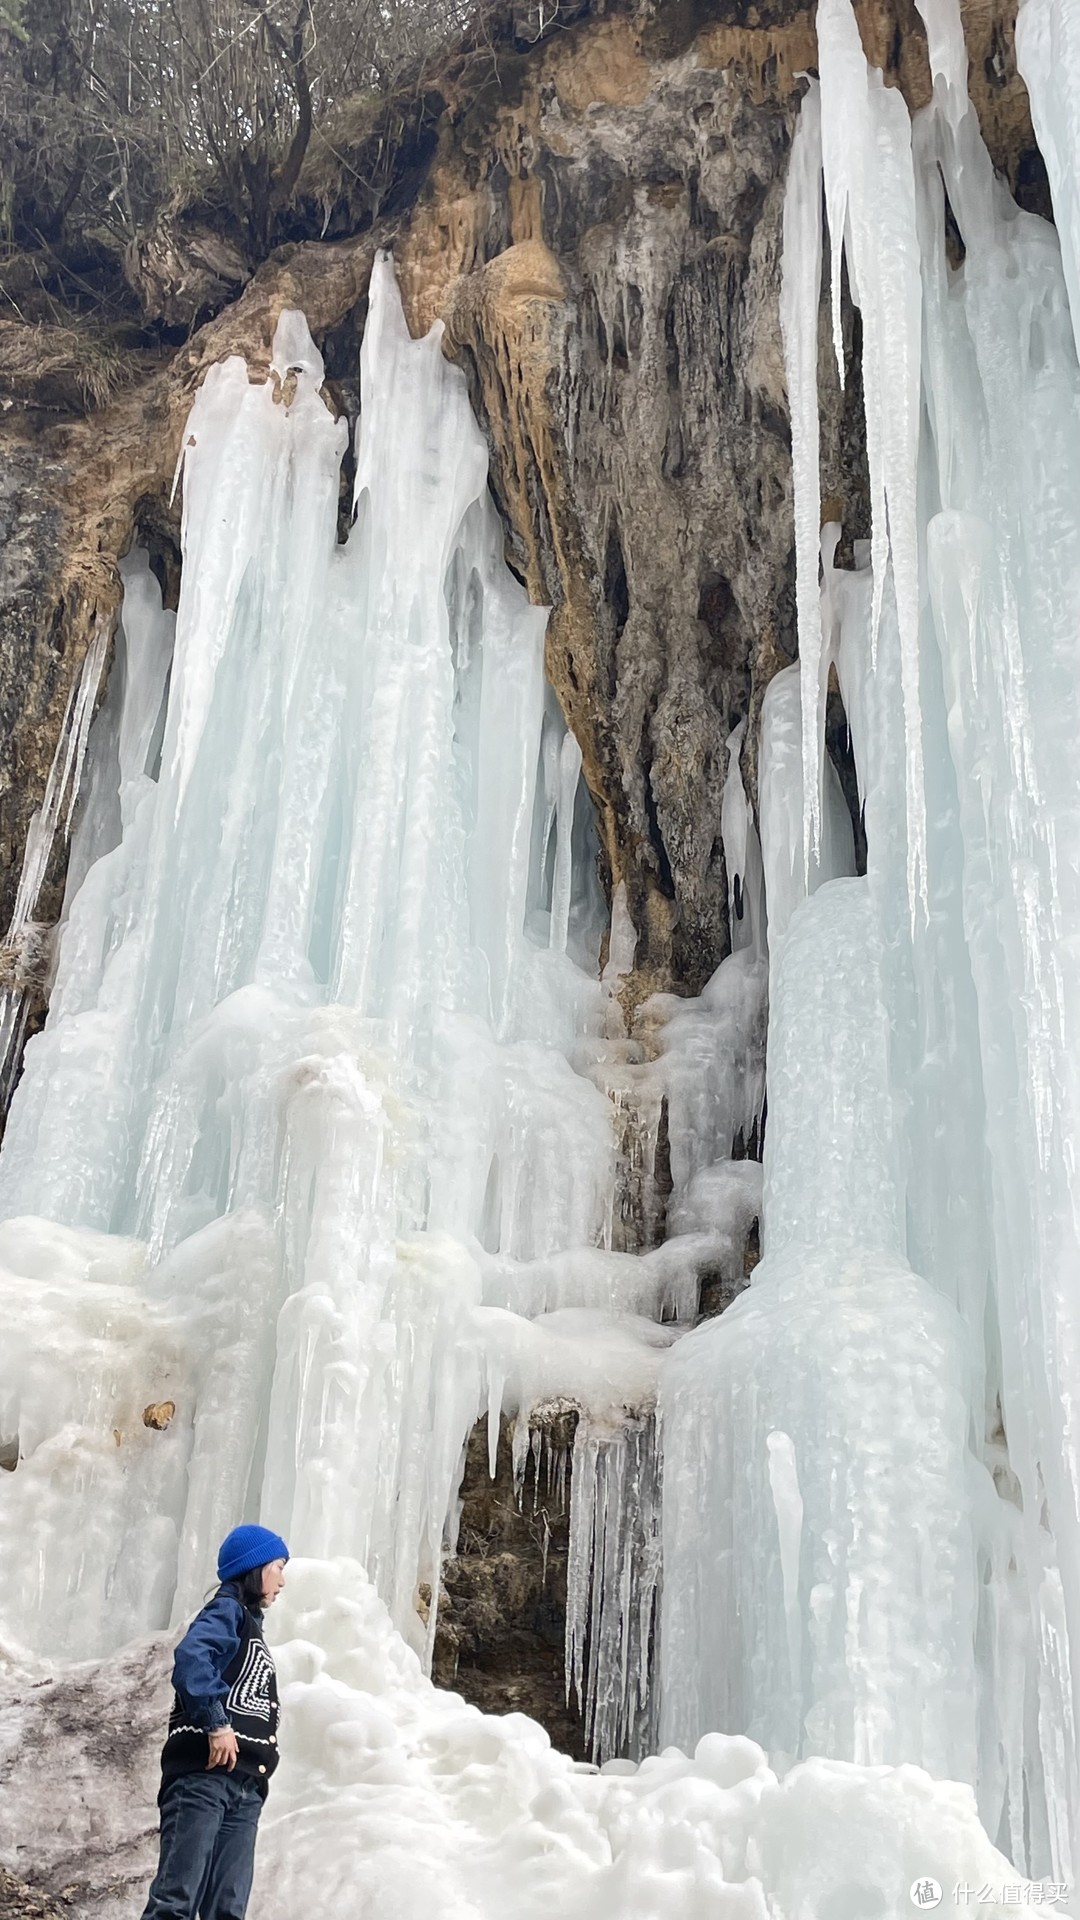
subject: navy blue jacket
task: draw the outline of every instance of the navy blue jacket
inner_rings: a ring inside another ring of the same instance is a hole
[[[192,1622],[175,1649],[173,1673],[174,1703],[162,1757],[163,1778],[207,1769],[210,1731],[232,1725],[239,1746],[236,1772],[250,1776],[263,1790],[278,1761],[277,1740],[279,1709],[275,1668],[263,1637],[262,1615],[243,1605],[236,1582],[226,1582]]]

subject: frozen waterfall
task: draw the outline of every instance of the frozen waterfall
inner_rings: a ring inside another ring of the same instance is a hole
[[[212,370],[191,413],[183,454],[183,592],[174,634],[143,555],[126,562],[124,618],[106,700],[97,718],[48,1027],[29,1047],[0,1165],[0,1239],[17,1345],[4,1356],[0,1424],[22,1455],[2,1505],[4,1617],[42,1650],[95,1653],[188,1610],[204,1588],[207,1544],[243,1510],[272,1507],[301,1551],[350,1550],[370,1569],[402,1629],[414,1631],[417,1580],[435,1580],[465,1437],[487,1392],[487,1310],[491,1367],[543,1376],[554,1333],[483,1305],[483,1250],[522,1265],[603,1242],[612,1181],[608,1102],[570,1058],[599,1020],[597,899],[588,802],[541,672],[544,621],[503,566],[483,441],[438,335],[410,340],[386,260],[376,267],[363,355],[355,524],[345,547],[334,538],[344,430],[321,399],[322,365],[299,314],[280,320],[270,383],[255,387],[236,358]],[[168,1432],[146,1429],[139,1409],[174,1400]],[[126,1588],[119,1569],[149,1555],[154,1575]],[[63,1524],[70,1499],[95,1516],[91,1534]]]
[[[735,1306],[679,1343],[661,1381],[664,1505],[661,1731],[684,1744],[714,1725],[743,1728],[775,1755],[823,1753],[885,1765],[907,1759],[975,1786],[984,1827],[1024,1870],[1072,1879],[1080,1836],[1080,1428],[1080,1219],[1075,1192],[1080,1032],[1077,739],[1080,735],[1080,385],[1067,290],[1075,253],[1076,81],[1062,59],[1075,9],[1026,0],[1020,29],[1064,234],[1016,208],[992,169],[966,96],[958,17],[945,0],[926,10],[936,68],[935,101],[913,122],[864,58],[848,0],[819,8],[820,78],[805,100],[787,195],[783,313],[796,446],[803,691],[793,700],[778,677],[764,703],[760,801],[769,913],[771,990],[762,1262]],[[816,386],[823,197],[836,292],[842,248],[861,317],[874,538],[851,572],[835,568],[836,529],[824,528],[817,557]],[[851,731],[867,840],[867,874],[857,879],[823,744],[824,689],[835,671]],[[946,259],[946,201],[964,244],[961,266]]]
[[[1066,1884],[1080,1868],[1080,1074],[1080,280],[1080,125],[1074,0],[1023,0],[1019,40],[1062,233],[1016,207],[992,171],[967,95],[953,0],[925,0],[936,93],[916,119],[865,59],[850,0],[819,0],[820,79],[808,83],[787,183],[781,316],[792,414],[800,659],[771,681],[751,762],[745,717],[731,735],[722,812],[732,949],[696,999],[655,994],[626,1014],[636,938],[622,887],[604,904],[581,754],[542,675],[545,619],[505,567],[483,440],[440,334],[409,338],[388,258],[376,260],[363,342],[353,525],[336,538],[344,445],[303,316],[282,314],[265,384],[232,358],[207,375],[183,435],[183,585],[173,616],[141,551],[125,560],[123,610],[93,725],[106,639],[90,658],[57,757],[52,814],[80,790],[49,1020],[27,1047],[0,1160],[0,1636],[22,1661],[97,1658],[188,1615],[203,1594],[216,1538],[243,1516],[269,1519],[303,1558],[283,1629],[297,1750],[284,1767],[269,1920],[299,1920],[296,1858],[325,1865],[327,1914],[365,1880],[366,1791],[410,1789],[387,1880],[429,1902],[469,1820],[491,1845],[481,1870],[462,1841],[454,1920],[505,1912],[505,1881],[523,1862],[518,1919],[558,1910],[585,1920],[867,1920],[904,1912],[916,1877]],[[545,1415],[570,1407],[578,1422],[569,1455],[543,1468],[571,1497],[566,1666],[603,1771],[571,1767],[525,1721],[483,1722],[426,1681],[469,1434],[487,1416],[492,1464],[508,1416],[518,1488],[545,1458]],[[820,516],[817,365],[830,325],[842,367],[841,256],[861,318],[872,534],[846,569]],[[865,828],[865,873],[824,732],[829,684],[843,695]],[[761,1219],[763,1259],[730,1307],[700,1318],[702,1275],[739,1289],[748,1229]],[[26,919],[51,813],[27,854]]]
[[[269,382],[255,386],[238,358],[212,369],[183,436],[183,584],[177,616],[165,612],[145,553],[124,562],[124,606],[107,693],[91,731],[49,1022],[28,1049],[0,1161],[0,1269],[12,1339],[0,1363],[0,1440],[19,1463],[0,1500],[0,1615],[24,1647],[56,1655],[95,1655],[188,1613],[205,1587],[208,1544],[243,1512],[272,1511],[299,1553],[348,1552],[367,1568],[401,1632],[423,1645],[416,1593],[429,1586],[428,1652],[436,1624],[440,1558],[453,1533],[465,1441],[480,1414],[516,1416],[515,1460],[523,1468],[534,1409],[566,1400],[580,1412],[567,1648],[600,1747],[611,1750],[645,1703],[659,1555],[642,1589],[642,1625],[625,1646],[618,1595],[642,1582],[620,1497],[628,1418],[652,1435],[658,1365],[679,1328],[696,1314],[699,1272],[732,1257],[748,1189],[738,1177],[696,1204],[684,1232],[637,1259],[617,1218],[615,1158],[627,1112],[654,1149],[665,1102],[680,1189],[753,1126],[761,1099],[761,958],[728,963],[741,987],[711,1003],[650,1007],[651,1042],[628,1044],[617,996],[617,943],[603,983],[595,832],[578,751],[542,678],[544,621],[501,561],[501,527],[486,492],[487,450],[439,333],[411,341],[387,258],[376,263],[362,354],[354,526],[339,547],[336,513],[345,430],[321,398],[322,364],[298,313],[281,316]],[[735,755],[727,816],[746,840],[746,805]],[[71,1501],[91,1522],[67,1525]]]

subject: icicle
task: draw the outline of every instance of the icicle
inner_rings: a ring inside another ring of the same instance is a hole
[[[906,799],[909,903],[912,915],[926,909],[926,831],[919,681],[919,600],[916,480],[920,399],[921,288],[910,122],[901,93],[883,85],[881,73],[867,66],[850,0],[822,0],[818,13],[823,165],[831,244],[834,328],[838,356],[842,354],[839,314],[840,252],[845,249],[853,298],[863,316],[863,381],[872,514],[873,611],[870,643],[875,656],[887,571],[891,564],[897,607],[908,764]]]
[[[967,96],[968,61],[963,27],[958,0],[917,0],[918,8],[927,30],[928,51],[932,80],[944,82],[950,118],[955,121],[965,112],[968,103]]]
[[[728,764],[721,806],[721,830],[728,880],[728,900],[731,949],[733,953],[749,950],[756,960],[764,957],[764,887],[760,847],[742,777],[741,756],[747,723],[743,719],[727,740]]]
[[[583,1417],[578,1424],[573,1452],[565,1668],[582,1708],[587,1739],[595,1758],[606,1760],[621,1752],[641,1753],[652,1743],[651,1675],[660,1573],[660,1462],[653,1419],[629,1421],[615,1432],[595,1428]]]
[[[79,794],[88,736],[99,693],[110,636],[109,624],[99,619],[70,694],[41,806],[31,817],[13,911],[2,949],[17,983],[0,988],[0,1120],[7,1115],[21,1062],[23,1042],[33,991],[17,981],[34,956],[33,948],[42,946],[44,931],[35,922],[35,913],[44,887],[58,834],[69,835],[76,801]]]
[[[825,753],[825,715],[829,661],[823,642],[818,576],[820,529],[820,460],[817,375],[822,253],[822,170],[820,97],[817,83],[812,81],[802,102],[790,160],[783,220],[783,250],[780,310],[791,423],[796,549],[796,593],[802,711],[803,856],[806,882],[819,849],[821,830],[821,790]],[[833,310],[838,317],[839,279],[835,248],[833,266]],[[839,351],[841,380],[843,376],[843,350]]]
[[[778,1428],[766,1434],[769,1480],[778,1531],[785,1612],[788,1632],[789,1667],[792,1687],[798,1690],[801,1686],[802,1652],[802,1611],[799,1596],[799,1568],[804,1510],[799,1487],[796,1454],[791,1437]]]
[[[502,1371],[490,1360],[487,1369],[487,1451],[489,1475],[492,1480],[496,1479],[502,1408],[505,1389],[505,1379]]]
[[[782,670],[769,683],[762,709],[758,777],[761,846],[767,914],[770,960],[775,963],[792,914],[799,901],[829,879],[855,874],[855,859],[851,820],[832,762],[827,757],[824,765],[822,829],[819,854],[808,863],[804,857],[805,814],[802,785],[803,745],[800,668],[796,665]],[[830,542],[823,538],[826,586],[829,578]]]
[[[567,946],[572,886],[572,837],[574,813],[582,764],[581,748],[573,734],[567,730],[559,753],[556,807],[556,849],[553,887],[550,943],[554,952],[565,953]]]
[[[1080,13],[1072,0],[1021,0],[1016,23],[1016,60],[1030,98],[1033,123],[1039,150],[1045,161],[1051,189],[1077,352],[1080,356],[1080,93],[1076,81],[1080,68]]]

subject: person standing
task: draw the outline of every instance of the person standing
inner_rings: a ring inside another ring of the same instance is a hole
[[[283,1588],[288,1549],[279,1535],[258,1525],[242,1525],[231,1531],[221,1545],[217,1565],[219,1590],[193,1621],[176,1647],[173,1672],[174,1702],[161,1758],[159,1866],[141,1920],[244,1920],[252,1881],[256,1830],[270,1777],[277,1766],[278,1697],[274,1664],[263,1636],[263,1613]]]

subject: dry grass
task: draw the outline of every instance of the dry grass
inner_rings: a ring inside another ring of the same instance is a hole
[[[86,323],[53,324],[0,318],[0,395],[24,405],[68,409],[74,407],[89,411],[105,403],[127,377],[128,359],[114,337]]]

